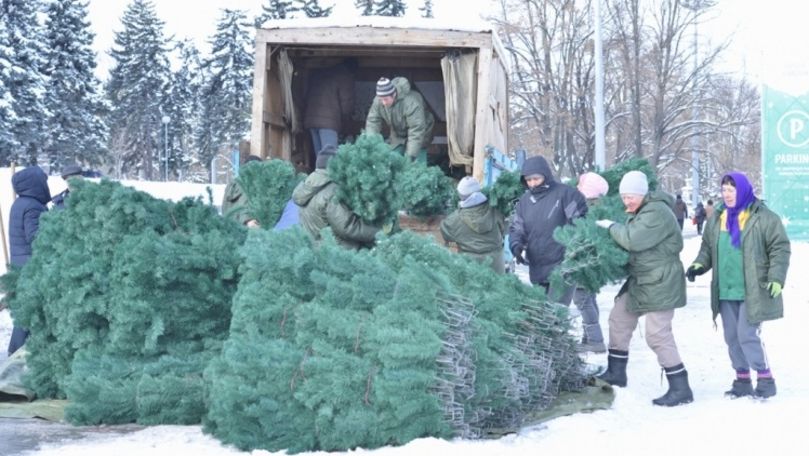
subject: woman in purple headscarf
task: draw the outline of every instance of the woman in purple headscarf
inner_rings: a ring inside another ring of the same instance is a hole
[[[721,186],[723,201],[708,220],[704,231],[700,253],[685,274],[691,283],[699,276],[712,269],[711,300],[714,321],[721,314],[724,335],[735,376],[731,389],[724,394],[732,397],[752,396],[767,398],[776,394],[775,383],[760,336],[762,322],[783,317],[783,297],[781,293],[788,269],[790,256],[790,243],[780,217],[766,207],[753,193],[752,187],[746,176],[739,172],[731,172],[722,177]],[[751,368],[757,372],[757,382],[754,390],[751,378]]]

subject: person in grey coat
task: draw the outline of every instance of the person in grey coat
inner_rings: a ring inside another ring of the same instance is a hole
[[[553,239],[553,232],[557,227],[571,223],[573,219],[583,216],[587,213],[587,204],[585,198],[577,189],[556,181],[546,160],[540,155],[528,159],[524,162],[521,174],[527,189],[516,204],[513,219],[509,229],[509,247],[517,262],[528,265],[531,283],[543,287],[550,298],[565,304],[570,303],[574,287],[564,290],[550,290],[549,277],[553,269],[563,261],[565,247]]]
[[[32,256],[32,245],[39,228],[39,217],[48,210],[46,205],[51,199],[50,191],[47,182],[47,176],[43,170],[37,166],[31,166],[15,173],[12,177],[12,187],[18,196],[11,207],[9,217],[10,262],[12,266],[23,267]],[[25,342],[29,334],[27,330],[14,324],[8,350],[9,356],[18,350]]]
[[[357,63],[356,59],[348,58],[339,64],[334,66],[314,70],[310,75],[307,89],[305,111],[303,119],[304,127],[310,132],[313,148],[313,152],[318,153],[327,145],[338,146],[338,140],[354,110],[354,86]]]

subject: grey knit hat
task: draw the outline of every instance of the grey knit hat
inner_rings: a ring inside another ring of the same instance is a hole
[[[462,197],[470,195],[473,193],[482,191],[479,183],[474,177],[470,176],[466,176],[460,180],[457,186],[457,190],[460,196]]]
[[[648,192],[648,181],[646,175],[640,171],[628,171],[623,177],[619,186],[619,194],[627,194],[646,195]]]
[[[383,77],[377,81],[376,88],[376,95],[380,97],[391,96],[396,93],[396,89],[391,80],[387,78]]]

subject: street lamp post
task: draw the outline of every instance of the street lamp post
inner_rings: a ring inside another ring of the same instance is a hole
[[[169,160],[168,151],[168,127],[171,119],[168,115],[164,115],[161,120],[164,126],[164,180],[168,182],[168,164]]]
[[[594,32],[595,88],[594,113],[595,117],[595,166],[600,171],[606,170],[605,119],[603,99],[604,72],[603,67],[603,51],[601,15],[601,0],[595,0],[594,5],[594,22],[595,28]]]

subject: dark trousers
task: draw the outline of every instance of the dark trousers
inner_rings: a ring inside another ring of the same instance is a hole
[[[25,344],[27,338],[30,332],[18,326],[14,326],[12,332],[8,348],[8,355],[10,356]]]

